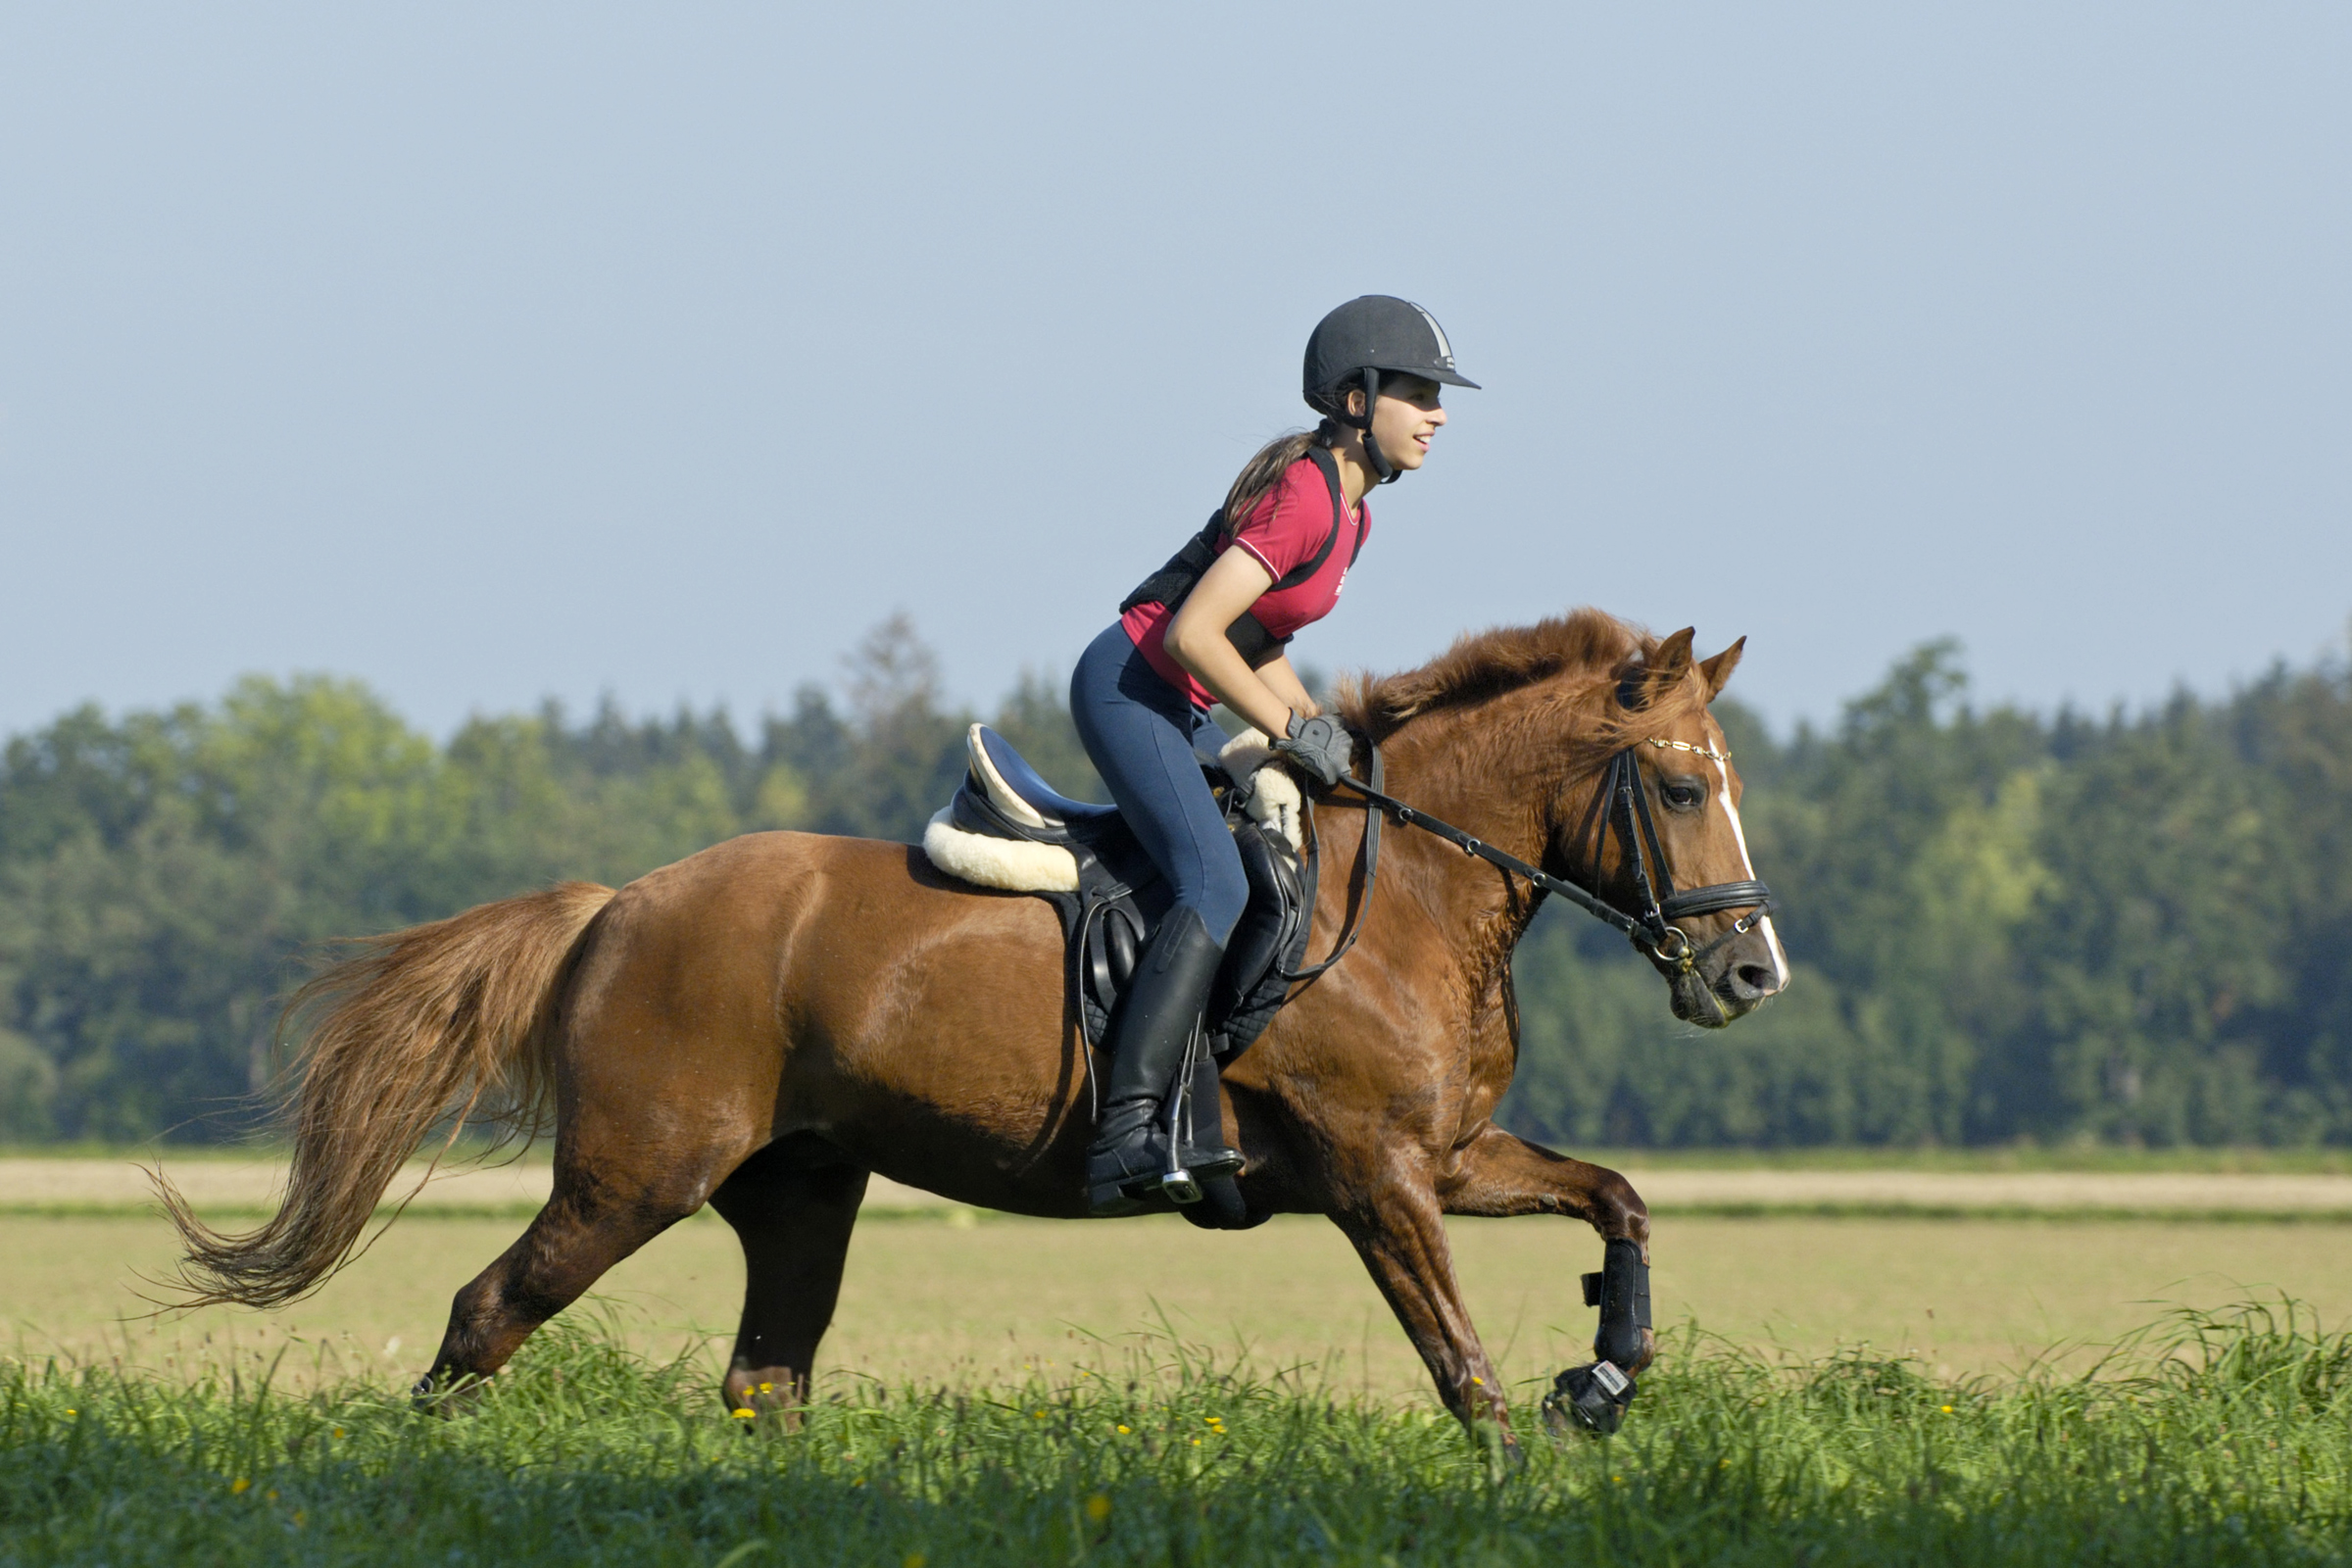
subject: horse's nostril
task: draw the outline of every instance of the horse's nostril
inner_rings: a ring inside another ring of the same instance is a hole
[[[1741,963],[1735,968],[1736,980],[1742,991],[1758,997],[1769,996],[1777,990],[1775,969],[1771,965],[1759,963]]]

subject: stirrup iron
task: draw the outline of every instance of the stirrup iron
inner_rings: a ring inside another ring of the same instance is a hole
[[[1168,1095],[1164,1131],[1166,1136],[1168,1168],[1158,1181],[1158,1191],[1180,1207],[1200,1201],[1202,1195],[1201,1188],[1184,1162],[1184,1136],[1187,1130],[1193,1072],[1201,1043],[1202,1023],[1196,1018],[1174,1082]]]

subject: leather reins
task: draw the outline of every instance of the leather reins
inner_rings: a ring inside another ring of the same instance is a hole
[[[1367,740],[1370,781],[1347,774],[1338,781],[1366,801],[1367,818],[1363,850],[1364,887],[1352,918],[1331,955],[1319,963],[1281,976],[1294,983],[1314,978],[1337,963],[1358,940],[1369,906],[1376,876],[1380,826],[1384,815],[1430,833],[1532,885],[1539,895],[1554,894],[1622,932],[1635,946],[1678,973],[1687,973],[1723,945],[1754,928],[1775,906],[1767,885],[1752,879],[1676,890],[1641,777],[1636,748],[1679,749],[1724,761],[1723,754],[1683,742],[1644,737],[1610,756],[1589,813],[1595,880],[1608,834],[1614,830],[1630,871],[1640,908],[1630,913],[1602,897],[1555,876],[1383,792],[1384,767],[1377,744]],[[1702,948],[1693,945],[1675,920],[1737,908],[1750,911]]]

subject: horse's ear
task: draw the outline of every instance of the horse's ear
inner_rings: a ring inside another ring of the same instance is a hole
[[[1652,700],[1680,686],[1689,675],[1693,660],[1694,627],[1685,627],[1664,640],[1651,662],[1647,682]]]
[[[1721,693],[1740,662],[1743,651],[1745,638],[1743,636],[1718,654],[1700,663],[1700,672],[1707,685],[1710,704]]]
[[[1691,668],[1694,628],[1686,627],[1665,639],[1654,654],[1620,683],[1619,698],[1622,705],[1636,710],[1646,709],[1659,697],[1679,686]]]

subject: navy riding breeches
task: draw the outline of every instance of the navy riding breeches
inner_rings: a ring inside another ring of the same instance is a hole
[[[1223,737],[1206,715],[1150,666],[1121,626],[1114,622],[1090,645],[1073,671],[1069,703],[1078,735],[1113,799],[1147,854],[1173,889],[1176,905],[1193,906],[1209,935],[1222,946],[1247,906],[1250,891],[1240,856],[1194,752],[1194,738],[1204,731],[1221,745]]]

